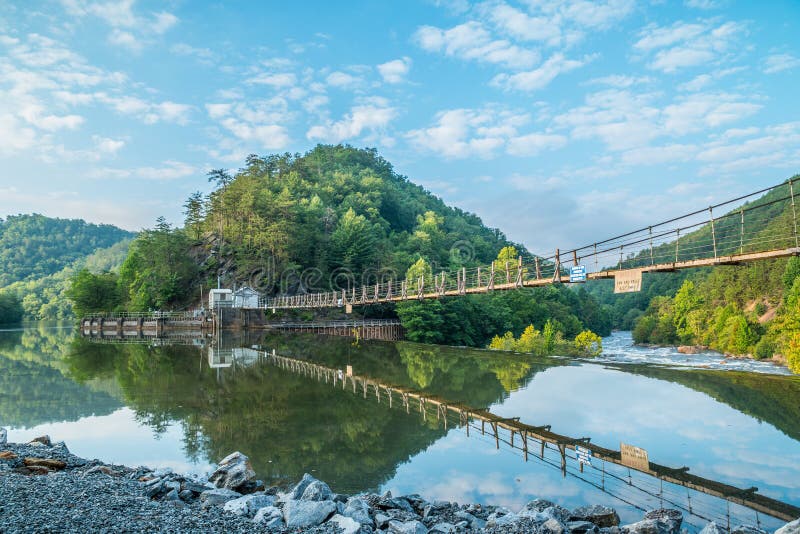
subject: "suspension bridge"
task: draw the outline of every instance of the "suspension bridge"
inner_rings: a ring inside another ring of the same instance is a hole
[[[800,255],[800,240],[798,234],[797,197],[800,193],[800,176],[776,185],[652,225],[583,246],[569,249],[558,249],[550,256],[520,255],[515,261],[493,262],[488,265],[460,269],[411,280],[383,280],[372,285],[326,292],[310,292],[264,299],[263,307],[277,309],[347,307],[414,300],[421,300],[574,282],[571,272],[585,273],[579,280],[615,279],[618,292],[637,291],[641,286],[641,274],[646,273],[673,272],[677,270],[739,264]]]

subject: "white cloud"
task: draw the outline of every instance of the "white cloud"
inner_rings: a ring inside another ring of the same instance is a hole
[[[501,149],[512,156],[533,156],[543,151],[556,149],[565,145],[567,141],[565,136],[544,132],[537,132],[520,134],[519,130],[531,120],[528,114],[499,109],[494,106],[478,109],[464,108],[440,111],[436,115],[434,124],[426,128],[415,129],[407,132],[406,137],[413,146],[421,151],[433,152],[447,159],[456,159],[472,157],[490,158],[496,156]]]
[[[556,53],[550,57],[541,65],[535,69],[511,74],[501,73],[494,77],[491,84],[508,90],[533,91],[544,88],[558,76],[582,66],[591,59],[586,57],[582,60],[576,60],[568,59],[561,53]]]
[[[800,66],[800,60],[794,56],[785,53],[783,54],[774,54],[767,57],[764,62],[763,72],[767,74],[772,74],[793,69]]]
[[[164,11],[153,13],[148,17],[139,16],[135,14],[133,8],[135,0],[116,0],[102,1],[80,0],[60,0],[67,14],[80,19],[89,16],[99,18],[111,27],[108,39],[111,44],[121,46],[135,52],[140,52],[152,37],[161,35],[177,24],[179,20],[174,14]]]
[[[182,56],[186,56],[195,57],[200,63],[209,64],[215,59],[215,54],[208,48],[198,48],[185,43],[178,43],[170,47],[170,51],[174,54]]]
[[[544,150],[550,150],[560,148],[567,144],[567,137],[560,135],[536,133],[529,134],[510,138],[508,142],[507,151],[510,155],[519,156],[532,156],[537,154]]]
[[[193,108],[191,106],[170,101],[165,101],[156,103],[147,101],[134,96],[124,96],[120,97],[110,96],[105,93],[95,93],[94,98],[99,101],[107,104],[120,113],[137,117],[147,124],[155,124],[159,122],[168,122],[183,125],[187,124]]]
[[[706,10],[718,8],[724,3],[720,0],[685,0],[685,5],[692,8]]]
[[[199,169],[192,165],[183,162],[172,160],[167,160],[157,167],[147,166],[127,169],[113,168],[107,168],[95,169],[90,173],[90,177],[98,179],[138,179],[164,181],[175,180],[199,173]]]
[[[241,160],[242,155],[260,150],[281,150],[290,144],[289,130],[282,124],[292,118],[287,109],[285,100],[278,98],[247,102],[221,103],[206,103],[206,110],[210,118],[216,121],[225,130],[233,135],[233,139],[223,137],[220,141],[220,148],[211,150],[211,155],[224,160]]]
[[[327,76],[325,81],[330,86],[344,89],[347,88],[353,88],[361,86],[364,82],[361,78],[339,71],[334,71]]]
[[[246,83],[254,84],[267,85],[276,88],[280,88],[291,87],[297,84],[297,79],[295,73],[261,73],[248,79]]]
[[[77,115],[70,115],[60,116],[49,114],[45,114],[43,105],[31,104],[20,109],[18,113],[24,120],[40,129],[48,131],[55,131],[63,129],[75,129],[84,123],[84,117]]]
[[[107,138],[95,135],[92,138],[98,151],[104,154],[116,154],[120,149],[124,147],[125,143],[124,141]]]
[[[619,89],[626,88],[636,85],[644,84],[653,82],[652,78],[645,76],[613,75],[606,76],[592,79],[587,83],[592,84],[605,85],[610,87],[621,88]]]
[[[680,21],[668,27],[662,27],[652,24],[647,26],[640,32],[639,39],[634,45],[634,49],[646,54],[655,53],[648,64],[649,68],[667,73],[673,73],[680,69],[697,66],[710,63],[735,46],[737,39],[745,32],[745,25],[734,22],[727,22],[717,25],[710,22],[688,23]]]
[[[626,151],[621,154],[621,161],[626,165],[635,166],[658,165],[667,165],[691,160],[698,153],[698,149],[695,145],[681,144],[671,144],[673,145],[641,147]]]
[[[446,30],[431,26],[421,26],[414,35],[415,42],[424,49],[430,52],[444,52],[445,55],[457,58],[501,65],[513,68],[527,68],[538,62],[539,56],[537,52],[517,46],[505,39],[493,39],[490,33],[479,22],[471,21]]]
[[[384,81],[387,83],[394,84],[403,82],[410,69],[412,61],[409,57],[406,56],[402,58],[394,60],[378,65],[377,68]]]
[[[109,35],[108,39],[111,44],[122,46],[134,52],[138,52],[142,50],[145,44],[142,42],[130,32],[117,29],[113,29]]]
[[[34,129],[26,126],[12,114],[0,114],[0,155],[11,155],[21,151],[27,150],[35,145],[37,141],[37,136]]]
[[[365,100],[351,108],[350,112],[338,121],[312,126],[305,136],[310,140],[318,140],[333,143],[339,143],[346,140],[356,138],[367,132],[375,134],[385,129],[397,115],[397,110],[389,105],[385,99],[375,98]]]
[[[744,101],[741,96],[722,93],[697,93],[681,99],[678,103],[667,106],[663,111],[663,124],[666,133],[680,135],[701,131],[734,122],[754,114],[763,106],[759,104]]]
[[[491,4],[484,4],[483,7],[490,21],[502,31],[517,39],[528,41],[538,41],[557,46],[561,40],[561,29],[557,20],[547,16],[531,16],[522,11],[503,2]]]

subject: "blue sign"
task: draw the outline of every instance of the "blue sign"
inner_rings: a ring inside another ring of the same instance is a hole
[[[575,449],[577,459],[579,464],[583,464],[591,466],[592,451],[586,447],[576,446]]]
[[[577,265],[570,268],[570,283],[580,283],[587,281],[586,267],[582,265]]]

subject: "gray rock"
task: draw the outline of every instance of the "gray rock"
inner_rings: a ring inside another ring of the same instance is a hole
[[[317,480],[312,480],[304,490],[300,500],[317,501],[332,500],[334,495],[329,486],[324,482]]]
[[[179,494],[177,490],[176,489],[172,489],[165,495],[164,500],[169,501],[176,501],[180,500]]]
[[[620,531],[624,534],[673,534],[670,528],[673,524],[659,519],[645,519],[635,523],[622,526]]]
[[[609,527],[619,525],[620,521],[619,517],[616,511],[609,507],[598,505],[581,506],[573,510],[568,520],[571,521],[588,521],[593,523],[600,527]]]
[[[255,479],[256,475],[249,461],[248,457],[237,451],[224,458],[209,478],[209,481],[214,484],[217,488],[223,488],[238,491],[247,491],[255,487]]]
[[[336,505],[331,501],[312,501],[290,500],[283,506],[283,518],[288,528],[307,528],[316,526],[322,523],[336,511]]]
[[[468,522],[468,523],[472,529],[479,530],[485,528],[487,522],[479,518],[466,511],[459,510],[453,515],[457,518]]]
[[[440,533],[449,534],[457,532],[457,527],[451,523],[445,522],[441,522],[432,526],[429,532],[434,533]]]
[[[223,507],[224,511],[232,513],[239,516],[249,517],[253,517],[257,511],[263,508],[268,507],[273,505],[275,500],[274,496],[260,495],[247,495],[226,502]]]
[[[427,534],[428,530],[423,523],[417,520],[404,522],[393,520],[389,522],[388,531],[393,534]]]
[[[726,530],[722,528],[712,521],[701,530],[699,534],[725,534]]]
[[[800,519],[790,522],[776,530],[774,534],[800,534]]]
[[[52,443],[49,435],[44,435],[35,438],[29,442],[29,445],[39,444],[39,446],[45,446],[50,447]]]
[[[150,498],[154,498],[162,492],[164,488],[164,483],[162,479],[157,478],[147,482],[145,486],[145,492],[146,496]]]
[[[182,484],[182,488],[191,492],[198,495],[212,488],[208,487],[194,482],[187,481]]]
[[[388,525],[389,521],[393,518],[383,513],[375,513],[375,523],[378,529],[385,529]]]
[[[172,490],[176,491],[176,493],[180,491],[181,487],[181,486],[180,482],[174,481],[167,481],[165,482],[164,483],[164,487],[166,491],[172,491]]]
[[[508,527],[519,521],[520,517],[514,513],[502,513],[502,511],[494,511],[487,519],[486,528],[499,527]]]
[[[0,428],[0,445],[5,445],[7,442],[7,430],[4,428]]]
[[[217,488],[204,491],[200,494],[200,498],[203,508],[207,508],[213,506],[220,506],[231,500],[241,497],[242,495],[235,491],[223,488]]]
[[[751,525],[740,525],[731,529],[730,534],[767,534],[765,530],[756,527]]]
[[[527,503],[517,514],[522,517],[535,518],[544,522],[548,518],[552,518],[562,523],[566,523],[570,521],[584,521],[587,519],[572,519],[573,513],[568,510],[545,499],[536,499]]]
[[[153,471],[153,476],[160,478],[163,478],[173,473],[174,472],[172,468],[164,467],[166,468],[160,468]]]
[[[274,506],[268,506],[258,510],[255,515],[252,521],[257,524],[261,524],[268,529],[282,527],[284,523],[281,510]]]
[[[341,513],[343,516],[351,518],[360,523],[372,526],[374,524],[372,519],[370,516],[370,508],[366,501],[358,497],[351,497],[346,503],[344,509]]]
[[[579,534],[588,533],[594,533],[599,532],[599,528],[594,524],[588,521],[572,521],[567,523],[567,527],[570,532]]]
[[[180,499],[186,502],[189,502],[193,500],[195,495],[192,491],[188,490],[182,490],[179,494]]]
[[[397,498],[381,499],[375,506],[380,509],[386,510],[393,509],[398,509],[406,511],[411,513],[417,515],[416,511],[409,501],[402,497]]]
[[[540,525],[538,533],[543,534],[563,534],[568,531],[565,526],[558,520],[553,518],[549,518]]]
[[[314,477],[307,473],[305,473],[300,481],[294,487],[288,494],[288,498],[294,500],[299,500],[302,496],[306,489],[312,482],[317,481]]]
[[[352,518],[336,514],[328,520],[326,524],[332,524],[342,530],[342,534],[356,534],[360,532],[362,527],[362,524]]]
[[[662,521],[667,524],[670,532],[679,533],[683,518],[682,514],[679,510],[673,509],[662,509],[658,509],[649,511],[644,515],[644,519],[653,519]]]

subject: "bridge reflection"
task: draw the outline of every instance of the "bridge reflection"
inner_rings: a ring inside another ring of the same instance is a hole
[[[491,438],[497,450],[503,447],[520,452],[525,462],[534,459],[560,469],[563,476],[573,476],[635,507],[645,510],[639,503],[644,499],[657,498],[661,506],[675,507],[706,521],[716,521],[720,526],[760,521],[759,512],[788,522],[800,516],[800,508],[759,494],[756,488],[742,489],[717,481],[691,474],[688,467],[673,468],[652,462],[645,469],[625,463],[620,452],[592,444],[589,437],[574,438],[552,432],[550,425],[535,426],[524,423],[517,418],[504,418],[485,410],[476,410],[459,403],[453,403],[424,393],[385,383],[370,377],[354,374],[352,367],[337,369],[300,359],[278,355],[275,350],[230,349],[231,364],[246,365],[266,363],[329,385],[384,405],[389,409],[397,408],[409,414],[417,413],[426,421],[435,419],[446,430],[450,427],[463,429],[467,436],[478,434]],[[698,498],[697,494],[704,494],[753,511],[755,515],[742,509],[734,510],[728,505],[721,514],[710,501]],[[577,461],[580,448],[591,451],[591,464]],[[210,350],[209,361],[212,365]]]

